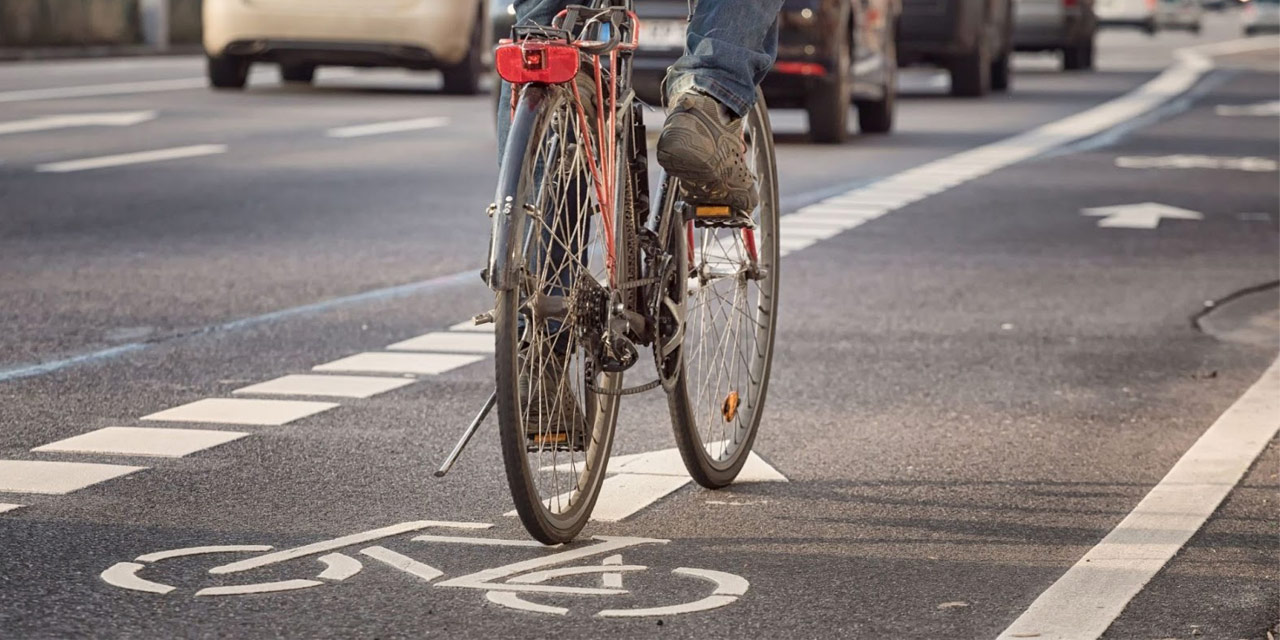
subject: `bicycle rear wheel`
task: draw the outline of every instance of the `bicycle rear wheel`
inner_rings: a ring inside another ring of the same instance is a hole
[[[672,288],[685,318],[682,345],[665,358],[663,369],[677,374],[668,388],[669,408],[677,443],[688,471],[699,484],[712,489],[725,487],[737,477],[747,459],[757,433],[765,403],[773,355],[778,294],[779,203],[773,137],[763,96],[758,94],[757,103],[745,119],[745,137],[748,147],[748,161],[759,180],[761,203],[754,213],[752,230],[691,226],[686,233],[667,233],[668,250],[688,262],[682,287]],[[668,178],[662,205],[668,220],[681,221],[678,183]]]
[[[520,266],[515,288],[499,292],[495,312],[497,408],[507,479],[519,517],[532,536],[547,545],[571,541],[585,525],[597,499],[613,441],[620,397],[610,394],[622,388],[622,373],[604,373],[593,359],[593,343],[605,327],[614,290],[611,283],[624,281],[626,260],[619,258],[611,280],[606,258],[621,251],[607,242],[618,234],[606,232],[593,186],[586,149],[579,141],[576,100],[566,86],[527,87],[516,118],[533,118],[531,123],[514,122],[512,131],[531,131],[523,149],[509,148],[509,152],[522,152],[518,193],[523,194],[523,234],[516,263]]]

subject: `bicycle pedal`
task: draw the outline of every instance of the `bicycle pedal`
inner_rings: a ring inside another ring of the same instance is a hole
[[[533,452],[546,451],[553,450],[562,452],[575,451],[584,451],[585,447],[580,443],[571,443],[569,433],[557,432],[559,433],[531,434],[527,435],[529,442],[528,451]]]
[[[705,227],[742,228],[752,227],[753,223],[749,214],[732,208],[726,205],[695,204],[690,206],[692,210],[692,218],[696,226]]]

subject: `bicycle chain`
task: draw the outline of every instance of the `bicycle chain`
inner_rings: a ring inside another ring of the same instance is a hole
[[[625,396],[636,395],[650,391],[659,387],[662,385],[662,380],[658,379],[645,384],[634,387],[614,391],[601,388],[589,381],[586,382],[586,387],[592,392],[600,395],[615,396]]]

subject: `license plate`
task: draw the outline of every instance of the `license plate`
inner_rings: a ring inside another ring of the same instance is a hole
[[[639,46],[643,49],[683,49],[686,41],[686,22],[681,20],[650,20],[641,22],[639,37]]]

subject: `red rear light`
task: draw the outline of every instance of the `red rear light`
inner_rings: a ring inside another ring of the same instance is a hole
[[[1063,6],[1067,8],[1073,8],[1078,6],[1080,0],[1063,0]]]
[[[773,70],[778,73],[782,74],[808,76],[821,76],[826,74],[826,70],[823,65],[816,63],[782,61],[776,63]]]
[[[578,72],[580,63],[578,50],[571,45],[560,43],[538,42],[525,42],[523,43],[503,43],[497,49],[495,55],[495,67],[500,77],[513,84],[541,83],[556,84],[568,82],[574,78]]]

